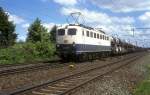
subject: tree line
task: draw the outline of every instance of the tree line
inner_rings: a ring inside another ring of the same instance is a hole
[[[9,15],[4,11],[2,7],[0,7],[0,48],[7,48],[14,45],[15,44],[16,44],[18,34],[15,31],[16,26],[13,21],[9,21]],[[28,33],[26,41],[27,42],[35,43],[36,42],[47,42],[51,41],[51,42],[55,43],[56,37],[55,39],[56,29],[57,28],[56,25],[52,28],[50,32],[43,26],[40,19],[38,18],[36,18],[34,22],[30,25],[28,29]]]
[[[24,63],[28,63],[32,62],[49,60],[55,58],[56,54],[55,56],[56,49],[55,46],[56,38],[55,38],[57,26],[55,25],[50,31],[42,25],[42,21],[38,18],[36,18],[34,22],[28,27],[28,32],[27,37],[25,42],[18,42],[17,39],[18,35],[16,32],[16,26],[13,21],[9,21],[9,15],[4,11],[2,7],[0,7],[0,64],[9,64]]]

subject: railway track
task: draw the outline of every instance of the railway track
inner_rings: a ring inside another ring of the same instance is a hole
[[[50,64],[51,66],[53,65],[48,63],[56,63],[54,64],[58,63],[62,63],[60,61],[60,59],[56,59],[58,60],[52,60],[48,62],[38,63],[34,64],[36,63],[28,64],[12,64],[14,65],[10,64],[6,64],[0,65],[0,77],[3,76],[10,75],[11,74],[22,73],[26,72],[33,71],[41,69],[45,69],[45,70],[50,68]],[[54,67],[56,67],[55,65]]]
[[[0,67],[1,68],[11,67],[12,65],[13,64],[1,64]],[[20,64],[16,64],[15,66],[18,66]],[[14,66],[14,65],[13,65],[13,66]]]
[[[23,66],[30,65],[34,65],[38,63],[54,63],[60,61],[60,59],[58,58],[53,58],[55,59],[44,61],[40,61],[27,63],[23,63],[19,64],[20,63],[14,64],[0,64],[0,69],[5,68],[14,67]]]
[[[3,76],[10,75],[11,74],[22,73],[26,72],[33,71],[41,69],[45,69],[45,70],[50,68],[50,65],[52,64],[48,64],[51,63],[60,63],[60,60],[52,60],[50,61],[49,62],[49,63],[46,62],[42,63],[43,62],[39,63],[35,64],[36,63],[30,64],[19,64],[11,65],[13,64],[0,65],[0,77]]]
[[[6,92],[8,93],[3,92],[2,95],[62,95],[69,94],[76,89],[83,86],[84,85],[89,82],[93,80],[94,80],[99,77],[103,77],[103,76],[113,72],[114,71],[119,69],[133,62],[143,56],[143,54],[139,53],[138,55],[134,56],[121,60],[117,62],[110,63],[99,67],[94,68],[81,72],[68,76],[54,80],[55,81],[49,81],[44,83],[38,84],[40,85],[31,86],[19,89],[18,89],[14,91]]]
[[[21,65],[19,64],[13,65],[7,64],[9,65],[0,65],[0,76],[3,76],[13,74],[19,73],[32,71],[42,69],[49,69],[52,64],[51,63],[57,63],[55,62],[59,63],[59,60],[55,61],[57,60],[53,61],[50,61],[50,63],[46,63],[47,62],[43,63],[39,63],[35,64],[36,63],[32,64],[26,64]]]

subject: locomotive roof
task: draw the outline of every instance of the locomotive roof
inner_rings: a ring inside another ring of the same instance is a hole
[[[69,26],[78,26],[92,30],[94,30],[94,28],[87,26],[86,26],[82,24],[69,24]]]
[[[99,29],[95,29],[91,27],[83,25],[84,24],[70,24],[67,26],[78,26],[91,30],[96,30],[102,33],[107,34],[105,32]]]

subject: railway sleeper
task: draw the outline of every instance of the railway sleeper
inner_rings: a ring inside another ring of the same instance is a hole
[[[53,90],[55,89],[41,89],[41,91],[48,92],[53,92],[57,90],[59,92],[63,92],[65,90],[67,89],[60,89],[62,90],[58,89]]]
[[[56,93],[57,94],[53,93],[51,94],[49,93],[42,92],[36,91],[32,91],[32,95],[59,95]]]
[[[62,86],[60,90],[60,88],[50,89],[52,88],[44,88],[37,91],[32,91],[33,94],[39,95],[43,94],[41,95],[47,95],[45,94],[52,95],[50,94],[54,95],[52,94],[57,95],[64,92],[65,91],[69,89],[70,88],[65,88],[65,90]]]
[[[62,90],[54,89],[56,90],[48,89],[42,89],[38,92],[47,93],[61,93],[65,91],[66,90]]]
[[[55,89],[53,90],[57,89],[61,90],[70,89],[67,87],[62,87],[64,88],[60,87],[48,86],[48,89]]]

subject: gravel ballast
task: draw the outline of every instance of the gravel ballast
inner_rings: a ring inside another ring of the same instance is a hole
[[[80,71],[84,71],[84,70],[92,68],[103,65],[109,63],[110,63],[110,59],[112,63],[114,61],[116,61],[121,58],[120,57],[118,58],[119,57],[115,57],[111,59],[110,58],[105,58],[105,60],[96,60],[92,62],[88,62],[78,63],[80,64],[76,63],[68,63],[62,67],[61,63],[59,67],[59,63],[57,67],[57,68],[52,67],[52,68],[47,69],[43,69],[34,71],[31,71],[23,73],[19,73],[5,76],[1,76],[0,79],[0,92],[7,91],[5,92],[19,88],[21,88],[25,86],[32,85],[34,85],[42,83],[46,81],[48,81],[56,79],[59,77],[62,77],[76,73]],[[69,65],[72,64],[74,65],[74,68],[70,68]],[[121,59],[123,59],[122,57]]]
[[[110,62],[114,62],[122,59],[126,57],[124,56],[121,57],[115,57],[111,59],[112,58],[104,58],[107,60],[98,60],[91,62],[85,62],[81,64],[78,64],[70,63],[67,65],[63,67],[57,68],[53,68],[46,70],[41,70],[30,72],[16,74],[0,77],[0,92],[3,91],[11,90],[13,89],[20,88],[27,85],[34,85],[49,80],[53,80],[57,77],[59,76],[60,77],[71,74],[76,73],[79,71],[80,71],[95,67],[110,63]],[[131,87],[127,87],[129,86],[127,85],[131,83],[127,81],[126,77],[130,76],[131,75],[131,77],[133,80],[132,75],[136,81],[135,75],[134,77],[135,73],[131,74],[129,70],[125,70],[126,71],[125,73],[123,69],[122,71],[117,71],[113,73],[110,75],[106,76],[102,79],[100,79],[97,81],[90,83],[83,88],[78,90],[76,93],[73,94],[78,95],[110,95],[130,95],[130,91],[127,90],[128,88],[133,89],[131,84]],[[134,65],[136,66],[130,66],[127,68],[129,69],[132,67],[131,72],[136,71],[139,75],[136,74],[138,78],[137,79],[142,80],[144,76],[143,77],[143,72],[146,72],[144,67],[142,69],[140,65]],[[70,64],[74,64],[75,66],[74,68],[70,68],[68,65]],[[110,93],[120,93],[118,94],[108,94]],[[147,56],[143,58],[145,58],[148,59]],[[109,87],[113,87],[111,88],[109,90]],[[133,81],[132,82],[135,84],[135,82]],[[144,65],[142,64],[141,64],[142,66]],[[139,70],[140,68],[141,70],[141,71]],[[130,55],[125,55],[128,56]],[[133,68],[133,67],[134,67],[134,71]],[[126,69],[125,67],[124,69]],[[140,72],[137,72],[138,71]],[[122,74],[123,73],[125,74]],[[124,76],[125,75],[127,76]],[[138,77],[139,76],[141,77]],[[123,81],[120,81],[121,80]],[[123,83],[125,84],[122,84]],[[113,92],[114,91],[116,92]],[[96,94],[93,94],[94,93]],[[105,94],[102,94],[103,93]]]
[[[75,91],[70,95],[132,95],[133,92],[137,84],[138,84],[145,78],[147,74],[147,70],[146,65],[150,64],[150,53],[129,65],[112,73],[108,75],[98,79],[85,85],[81,88],[76,91]]]

